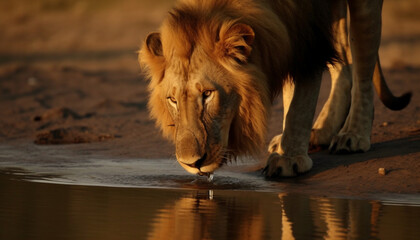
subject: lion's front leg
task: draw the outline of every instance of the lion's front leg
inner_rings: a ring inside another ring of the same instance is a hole
[[[284,113],[283,134],[274,137],[270,144],[269,149],[270,153],[264,173],[267,177],[288,176],[294,176],[298,173],[306,172],[312,168],[312,161],[308,155],[308,150],[312,124],[320,86],[322,73],[318,73],[314,78],[308,79],[304,78],[296,79],[295,84],[289,82],[285,83],[283,90]]]

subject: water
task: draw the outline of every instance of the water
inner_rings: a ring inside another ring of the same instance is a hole
[[[0,240],[25,239],[207,239],[393,239],[420,239],[420,205],[384,201],[314,197],[302,195],[238,189],[233,190],[219,182],[219,186],[212,190],[212,184],[204,178],[183,188],[126,187],[90,186],[50,183],[58,180],[56,175],[36,175],[17,169],[7,169],[0,170]]]

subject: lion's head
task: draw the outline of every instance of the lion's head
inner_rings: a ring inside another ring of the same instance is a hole
[[[211,12],[202,11],[199,15],[189,8],[177,8],[171,12],[163,24],[159,33],[152,33],[148,35],[140,51],[139,58],[140,63],[149,75],[150,81],[149,85],[150,97],[148,105],[152,116],[156,121],[165,136],[173,141],[176,147],[176,157],[179,163],[189,172],[195,174],[208,174],[214,171],[231,157],[240,154],[255,154],[264,143],[266,130],[267,110],[270,103],[270,96],[267,84],[258,66],[252,63],[252,49],[255,35],[253,29],[238,18],[228,18],[221,16],[213,16]]]

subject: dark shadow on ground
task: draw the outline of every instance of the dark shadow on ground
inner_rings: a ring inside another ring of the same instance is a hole
[[[420,152],[420,135],[415,135],[410,137],[394,140],[378,143],[373,144],[371,148],[368,152],[363,153],[345,154],[331,154],[326,150],[319,152],[311,154],[310,155],[314,162],[313,168],[307,173],[298,178],[306,178],[310,177],[319,173],[339,166],[343,166],[350,165],[355,163],[367,161],[375,159],[385,158],[405,155]]]

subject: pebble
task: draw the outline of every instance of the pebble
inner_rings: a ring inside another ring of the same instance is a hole
[[[385,176],[386,174],[386,169],[384,168],[379,168],[378,170],[378,174]]]
[[[383,127],[385,127],[389,125],[389,123],[388,122],[384,122],[380,125]]]

